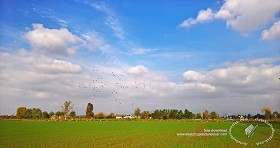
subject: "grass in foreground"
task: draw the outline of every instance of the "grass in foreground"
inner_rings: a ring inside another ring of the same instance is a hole
[[[230,122],[178,122],[174,121],[170,122],[150,121],[149,122],[143,121],[90,121],[92,122],[80,121],[76,122],[72,121],[58,122],[36,121],[0,121],[0,147],[238,147],[242,146],[231,139],[229,135],[225,136],[177,136],[177,133],[190,133],[192,132],[203,133],[205,129],[229,129],[232,123]],[[280,140],[280,136],[279,123],[275,127],[275,134],[272,140],[265,144],[261,145],[261,147],[278,147]],[[264,135],[267,135],[268,127],[263,127],[258,130]],[[236,132],[234,133],[237,138],[244,137],[244,132]],[[265,140],[256,138],[255,138],[255,140]]]

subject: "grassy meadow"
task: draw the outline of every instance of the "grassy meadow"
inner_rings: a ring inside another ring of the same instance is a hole
[[[229,133],[225,136],[194,136],[176,135],[179,133],[203,133],[205,129],[229,129],[233,122],[195,122],[173,121],[93,121],[13,121],[0,121],[0,147],[243,147],[230,138]],[[259,126],[252,137],[255,142],[265,140],[271,133],[270,127],[263,125]],[[274,137],[266,143],[261,145],[260,147],[278,147],[280,143],[280,128],[279,124],[273,124],[275,130]],[[232,128],[234,137],[241,140],[248,142],[248,138],[244,135],[244,128],[249,124],[245,123],[241,123]],[[248,144],[247,147],[255,147],[255,145]]]

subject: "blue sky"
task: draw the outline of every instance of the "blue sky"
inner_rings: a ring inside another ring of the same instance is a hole
[[[7,68],[7,65],[16,66],[20,61],[22,65],[29,64],[23,57],[36,59],[37,63],[58,60],[68,62],[68,66],[72,64],[78,67],[79,78],[75,81],[82,84],[89,77],[95,78],[97,76],[89,70],[93,66],[102,67],[104,71],[109,70],[131,75],[131,80],[135,79],[149,85],[150,81],[168,86],[172,86],[158,90],[150,87],[151,92],[155,93],[153,97],[169,103],[147,107],[143,101],[148,97],[143,95],[122,94],[127,101],[132,96],[138,98],[138,106],[148,110],[165,107],[170,108],[174,107],[181,108],[193,106],[193,111],[201,111],[207,107],[214,109],[216,101],[226,96],[218,95],[225,91],[227,99],[243,98],[265,98],[272,99],[266,106],[273,106],[272,102],[276,100],[279,93],[279,86],[273,85],[268,87],[276,91],[267,91],[268,88],[257,88],[253,91],[266,90],[261,94],[257,95],[248,90],[243,94],[234,87],[226,87],[225,83],[230,83],[232,78],[238,80],[238,74],[245,71],[244,78],[256,77],[253,82],[248,84],[240,83],[240,88],[244,88],[270,78],[272,83],[278,80],[274,78],[279,77],[280,27],[279,14],[280,10],[279,1],[271,0],[264,6],[255,1],[244,2],[237,0],[218,1],[214,0],[206,1],[130,1],[126,0],[112,1],[85,1],[81,0],[69,1],[12,1],[1,1],[1,13],[0,40],[2,59],[2,68]],[[10,87],[1,82],[1,104],[11,100],[20,102],[17,97],[25,94],[20,91],[28,90],[33,93],[46,94],[42,99],[50,104],[59,104],[65,100],[53,99],[57,97],[48,94],[56,94],[48,88],[55,84],[50,84],[39,90],[31,84],[19,88],[17,83],[12,82]],[[46,72],[30,65],[26,70],[17,67],[1,72],[2,80],[8,79],[4,75],[9,73],[17,79],[17,72],[40,74]],[[193,93],[204,93],[197,90],[208,86],[218,99],[214,100],[212,106],[202,106],[196,105],[213,94],[206,93],[202,96],[189,92],[190,88],[195,89]],[[59,110],[54,107],[40,105],[35,96],[35,104],[30,100],[22,100],[23,103],[18,105],[40,106],[46,110]],[[78,97],[83,98],[83,101],[73,98],[73,102],[81,101],[81,108],[77,105],[77,112],[82,113],[82,102],[90,101],[91,95],[81,93]],[[105,94],[94,101],[101,106],[106,106],[107,97]],[[161,95],[167,89],[171,91],[177,91],[182,95],[174,96],[180,100],[171,101],[173,93]],[[214,73],[220,70],[226,70],[223,80],[225,84],[215,83],[221,79],[215,79],[221,73]],[[259,101],[258,105],[251,108],[249,112],[258,112],[263,102]],[[177,105],[184,103],[186,97],[194,97],[188,106]],[[1,113],[12,113],[16,107],[12,106],[1,111]],[[256,71],[272,71],[267,75],[257,76]],[[231,112],[237,113],[234,109],[228,111],[226,109],[217,110],[222,113]],[[59,78],[61,74],[51,73],[47,76]],[[158,100],[150,99],[149,104],[155,104]],[[123,112],[132,112],[127,105]],[[115,108],[114,112],[122,112],[121,110]],[[185,89],[177,90],[177,87],[185,87]],[[130,80],[118,80],[126,83]],[[14,89],[22,90],[13,93]],[[46,61],[39,59],[41,55]],[[105,112],[111,111],[105,107]],[[108,82],[113,83],[107,76]],[[99,110],[104,107],[95,107]],[[236,91],[231,95],[232,89]],[[62,82],[58,85],[65,86]],[[280,105],[279,100],[275,105]],[[236,82],[231,82],[234,86]],[[227,102],[226,98],[223,102]]]

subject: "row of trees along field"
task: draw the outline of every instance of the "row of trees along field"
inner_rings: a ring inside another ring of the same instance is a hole
[[[187,109],[183,110],[171,109],[157,109],[153,112],[145,111],[141,112],[141,110],[138,106],[134,111],[133,117],[136,118],[149,119],[153,118],[154,119],[217,119],[221,118],[218,113],[214,111],[210,112],[206,110],[201,114],[200,112],[196,113],[191,112]],[[51,111],[49,113],[38,108],[34,108],[18,107],[16,114],[16,118],[21,119],[62,119],[62,120],[69,119],[77,118],[76,113],[73,109],[74,104],[70,101],[65,101],[63,105],[61,106],[61,110],[56,112]],[[265,107],[260,111],[264,114],[250,115],[252,114],[244,115],[231,115],[226,117],[232,119],[237,119],[243,117],[249,119],[255,118],[264,119],[280,119],[280,114],[276,111],[272,112],[271,107]],[[94,108],[92,103],[88,103],[85,110],[85,115],[79,116],[77,117],[82,118],[96,118],[100,119],[109,118],[122,117],[126,116],[122,114],[116,114],[112,112],[108,114],[101,112],[94,114],[93,110]],[[9,116],[1,116],[1,118],[9,118],[14,116]]]
[[[71,118],[75,117],[77,112],[73,111],[73,109],[74,103],[73,105],[71,101],[65,101],[63,105],[62,107],[61,105],[61,111],[53,112],[54,111],[49,112],[49,113],[38,108],[32,108],[20,107],[18,108],[16,113],[16,117],[20,119],[47,119],[53,117],[60,117],[58,118],[64,117],[65,119],[70,117]]]

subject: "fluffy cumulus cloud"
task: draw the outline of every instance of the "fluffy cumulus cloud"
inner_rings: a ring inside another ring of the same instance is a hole
[[[39,55],[32,52],[28,52],[22,49],[20,51],[14,54],[10,53],[1,53],[1,61],[0,65],[1,69],[0,77],[2,81],[0,83],[0,98],[1,106],[0,113],[14,113],[13,109],[14,110],[19,106],[35,107],[39,107],[45,110],[58,110],[59,105],[54,108],[53,104],[57,102],[61,103],[65,99],[70,99],[79,96],[74,92],[73,81],[80,81],[88,79],[88,75],[82,74],[82,68],[78,65],[68,61],[60,60],[47,57],[43,55]]]
[[[75,103],[74,110],[79,114],[83,114],[87,103],[91,101],[94,105],[94,112],[102,111],[107,113],[111,112],[131,114],[136,107],[146,110],[152,111],[158,108],[175,108],[182,109],[187,108],[194,112],[200,112],[205,109],[214,110],[220,113],[258,113],[263,106],[269,106],[275,109],[280,106],[279,97],[279,83],[278,81],[280,66],[272,63],[277,63],[280,59],[274,58],[257,59],[250,61],[243,61],[227,64],[223,67],[201,72],[189,70],[182,74],[185,80],[181,83],[176,83],[169,80],[167,76],[154,72],[150,71],[143,65],[127,68],[123,67],[117,68],[93,64],[89,67],[85,67],[73,62],[47,57],[43,55],[39,55],[33,52],[28,52],[23,49],[15,53],[1,53],[0,74],[0,104],[1,102],[0,114],[10,114],[15,113],[17,106],[35,107],[39,107],[44,110],[51,111],[56,111],[60,110],[60,106],[65,100],[70,100]]]
[[[271,40],[280,39],[280,21],[276,22],[275,22],[271,28],[267,30],[264,30],[262,33],[262,40]]]
[[[200,72],[190,71],[186,71],[183,75],[186,81],[187,80],[198,80],[202,78],[202,74],[198,73]]]
[[[148,70],[145,66],[141,65],[138,65],[134,67],[130,67],[127,71],[128,73],[136,75],[148,72]]]
[[[214,15],[212,9],[208,8],[207,10],[200,10],[196,19],[192,18],[190,18],[182,22],[184,23],[180,24],[180,27],[188,27],[195,24],[200,23],[208,22],[209,21],[213,19]]]
[[[224,68],[221,68],[201,73],[193,71],[188,71],[184,73],[184,77],[187,83],[207,84],[216,89],[213,89],[212,93],[215,97],[214,101],[220,100],[220,107],[223,108],[223,105],[229,107],[229,111],[233,108],[238,106],[238,108],[245,111],[247,106],[248,113],[254,108],[259,109],[265,104],[272,107],[276,109],[280,105],[280,101],[276,97],[280,95],[278,90],[280,86],[278,81],[280,69],[280,66],[278,65],[273,66],[270,62],[276,60],[266,59],[256,59],[258,60],[238,62],[229,64]],[[249,103],[253,101],[254,105],[249,105],[244,102]]]
[[[232,28],[238,31],[243,34],[246,34],[257,29],[266,25],[272,22],[275,22],[277,13],[279,13],[280,9],[280,5],[279,0],[269,0],[264,3],[262,0],[225,0],[223,4],[219,10],[215,11],[209,8],[207,10],[203,10],[199,11],[198,16],[194,19],[195,18],[190,18],[184,21],[180,26],[183,27],[188,27],[195,24],[200,23],[207,22],[216,19],[221,19],[226,21],[227,26]]]
[[[52,54],[66,56],[75,54],[79,44],[82,42],[82,39],[68,31],[69,30],[65,28],[57,29],[50,29],[46,28],[41,24],[33,24],[33,30],[30,31],[24,34],[24,37],[32,47],[32,49],[40,53],[48,54]]]

